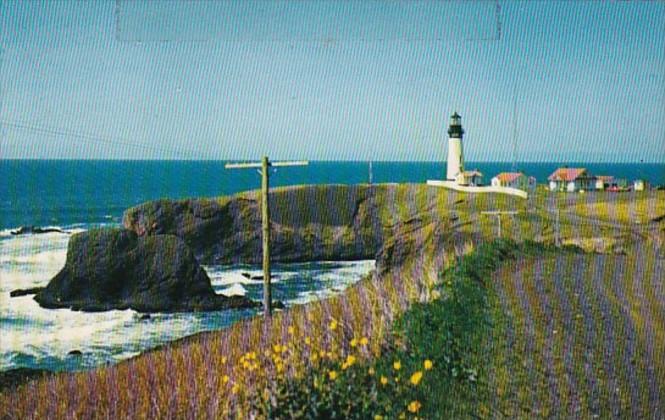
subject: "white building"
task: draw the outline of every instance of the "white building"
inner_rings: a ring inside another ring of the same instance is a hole
[[[612,176],[595,176],[596,180],[595,189],[598,190],[607,190],[615,188],[617,188],[617,180]]]
[[[448,143],[447,174],[446,179],[449,181],[453,181],[457,182],[459,175],[464,172],[463,150],[462,139],[464,132],[461,125],[461,117],[456,112],[451,116],[450,125],[448,130],[449,138]]]
[[[548,177],[550,191],[561,191],[574,192],[582,190],[586,191],[595,190],[596,184],[596,178],[589,174],[585,168],[570,168],[564,167],[558,169]]]
[[[526,190],[531,190],[535,189],[536,185],[536,179],[533,177],[527,177],[524,173],[520,172],[503,172],[495,176],[491,181],[492,186],[508,187],[521,189]]]
[[[456,112],[451,116],[450,125],[448,131],[449,136],[448,145],[448,151],[446,179],[459,185],[468,186],[479,186],[483,185],[483,174],[477,170],[465,171],[464,166],[463,147],[462,140],[464,132],[461,125],[461,116]]]
[[[460,185],[479,186],[483,186],[483,175],[480,171],[476,170],[472,170],[470,171],[465,171],[458,174],[456,178],[456,182]]]
[[[633,190],[636,191],[644,191],[648,188],[648,184],[645,180],[641,179],[635,179],[633,183]]]

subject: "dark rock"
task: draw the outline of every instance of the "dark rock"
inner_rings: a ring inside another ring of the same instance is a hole
[[[242,272],[241,275],[246,278],[249,279],[251,279],[251,274],[246,272]]]
[[[151,315],[146,313],[147,314],[141,314],[140,318],[138,319],[143,320],[149,320],[151,319]]]
[[[17,289],[10,292],[10,297],[17,297],[36,294],[41,291],[45,287],[33,287],[35,288],[21,289]]]
[[[12,235],[33,234],[39,234],[56,232],[59,233],[69,233],[59,228],[43,228],[32,226],[22,226],[17,229],[10,232]]]
[[[206,311],[252,307],[257,304],[246,298],[237,296],[227,297],[215,294],[209,278],[183,240],[173,235],[153,235],[141,237],[131,231],[119,229],[97,229],[73,235],[69,243],[65,267],[34,298],[42,307],[51,308],[65,307],[85,311],[100,311],[129,308],[142,312]]]
[[[27,368],[17,368],[4,371],[0,371],[0,393],[4,392],[4,391],[13,389],[21,385],[31,381],[51,374],[51,372],[47,370]]]
[[[68,352],[68,356],[82,356],[82,352],[79,350],[73,350]]]

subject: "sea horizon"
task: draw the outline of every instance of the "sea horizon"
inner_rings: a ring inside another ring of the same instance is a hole
[[[224,168],[225,160],[4,160],[0,161],[0,179],[5,180],[0,186],[0,229],[10,229],[28,225],[40,226],[120,223],[124,210],[144,202],[162,198],[179,199],[198,197],[217,197],[260,188],[260,177],[253,171],[231,171]],[[312,160],[308,166],[290,168],[286,171],[276,168],[271,177],[271,187],[306,184],[361,184],[370,182],[377,183],[424,183],[430,179],[443,179],[447,165],[440,161],[372,161],[371,169],[368,161],[320,161]],[[665,163],[618,163],[568,162],[566,166],[585,166],[593,175],[613,175],[627,180],[644,179],[653,185],[665,185]],[[564,165],[560,162],[513,162],[472,161],[465,164],[468,169],[479,169],[484,175],[484,183],[489,184],[493,176],[503,171],[520,170],[543,184],[551,172]]]

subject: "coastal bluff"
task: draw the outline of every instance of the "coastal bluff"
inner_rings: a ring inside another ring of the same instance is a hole
[[[276,262],[293,262],[323,260],[346,260],[373,259],[381,246],[387,225],[386,208],[394,188],[365,186],[318,185],[272,189],[270,195],[271,231],[271,259]],[[157,200],[145,203],[126,211],[123,219],[124,227],[142,236],[158,234],[170,234],[182,238],[192,250],[202,264],[260,263],[262,257],[261,232],[260,194],[257,190],[216,199]]]
[[[260,263],[262,258],[261,240],[260,197],[258,192],[251,191],[214,199],[155,200],[126,210],[123,219],[124,228],[94,229],[73,235],[70,240],[64,268],[41,290],[14,290],[12,296],[36,293],[35,299],[42,307],[94,311],[130,308],[140,312],[207,311],[257,306],[256,302],[241,296],[228,297],[215,294],[209,278],[200,264]],[[426,252],[437,254],[454,235],[455,219],[439,201],[448,197],[425,185],[385,184],[381,185],[320,185],[279,188],[270,191],[272,258],[276,262],[292,262],[376,259],[377,274],[394,270]]]
[[[397,268],[411,256],[422,254],[425,244],[441,249],[454,239],[468,234],[458,231],[456,211],[468,211],[462,195],[454,192],[446,192],[420,184],[339,185],[330,184],[272,188],[270,196],[271,230],[271,259],[275,262],[304,262],[308,261],[376,259],[378,273]],[[127,210],[123,218],[124,227],[140,236],[169,234],[182,238],[201,264],[260,263],[262,257],[261,236],[260,194],[257,190],[219,198],[197,198],[177,200],[164,199],[147,202]],[[513,201],[518,199],[508,197],[501,200]]]
[[[49,283],[46,287],[36,293],[35,299],[43,308],[68,308],[85,311],[102,311],[114,309],[133,309],[140,312],[161,312],[204,311],[257,306],[251,300],[241,297],[227,297],[215,294],[209,278],[183,240],[173,235],[155,235],[140,237],[130,230],[107,228],[91,230],[73,235],[69,243],[65,266]]]

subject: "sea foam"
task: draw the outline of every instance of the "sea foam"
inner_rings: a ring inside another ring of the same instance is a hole
[[[30,296],[10,298],[10,291],[47,285],[65,264],[67,247],[71,235],[54,232],[44,234],[6,235],[0,238],[0,364],[0,370],[22,367],[40,368],[54,370],[76,370],[89,368],[126,359],[156,346],[199,332],[224,328],[239,320],[257,314],[255,309],[196,313],[152,314],[149,319],[142,319],[141,314],[131,310],[88,313],[62,309],[44,309]],[[374,261],[355,261],[288,264],[274,265],[273,295],[288,304],[299,304],[337,294],[361,278],[374,268]],[[259,266],[240,265],[236,266],[204,266],[217,293],[245,294],[252,299],[261,300],[263,279],[250,280],[243,275],[260,276],[262,272]],[[81,356],[69,355],[73,351],[81,351]],[[83,227],[77,225],[75,232],[84,231]]]

